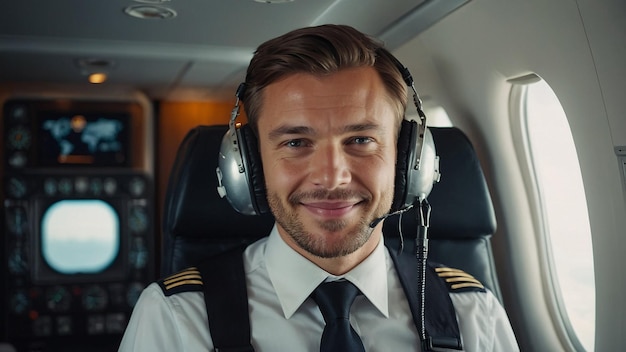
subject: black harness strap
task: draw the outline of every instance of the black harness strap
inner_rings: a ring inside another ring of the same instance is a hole
[[[251,344],[251,339],[246,282],[242,256],[245,247],[240,247],[210,258],[197,266],[203,279],[204,297],[207,310],[209,327],[214,346],[216,352],[250,352],[255,351]]]
[[[424,322],[426,333],[426,340],[422,342],[422,351],[432,351],[437,348],[442,348],[462,350],[461,338],[454,307],[449,295],[449,290],[445,283],[437,274],[432,266],[427,265],[425,280],[425,301]],[[388,249],[405,292],[412,314],[414,322],[419,333],[422,319],[418,294],[419,290],[418,268],[418,262],[416,254],[405,249],[415,247],[409,243],[400,255],[392,248]]]
[[[254,352],[251,341],[246,282],[242,256],[245,248],[241,247],[215,256],[197,266],[203,279],[204,296],[211,335],[216,352]],[[428,350],[435,348],[462,349],[459,329],[454,308],[446,285],[438,276],[432,267],[428,266],[426,272],[426,302],[424,322],[427,334],[427,341],[423,341],[423,349]],[[390,253],[402,284],[418,331],[420,330],[421,318],[417,294],[418,290],[417,259],[415,255],[406,250],[399,255],[390,247]]]

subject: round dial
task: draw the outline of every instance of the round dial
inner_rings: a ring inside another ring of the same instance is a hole
[[[13,177],[8,180],[7,191],[8,195],[13,198],[21,198],[25,196],[28,190],[27,184],[25,180],[18,178]]]
[[[9,232],[17,236],[17,237],[21,237],[27,232],[28,226],[26,211],[23,207],[19,206],[15,206],[7,208],[6,221]]]
[[[129,221],[129,226],[132,232],[137,233],[141,233],[147,230],[148,224],[148,217],[145,208],[140,206],[134,206],[130,208]]]
[[[15,168],[23,168],[28,163],[28,159],[27,154],[23,151],[16,151],[12,153],[8,157],[7,161],[9,166]]]
[[[82,298],[82,303],[84,308],[89,311],[102,311],[107,307],[108,303],[108,294],[106,290],[102,287],[98,285],[93,285],[84,290]]]
[[[111,178],[106,178],[103,184],[103,188],[104,192],[108,195],[114,195],[117,190],[117,182],[115,179]]]
[[[59,180],[58,187],[59,192],[64,195],[69,195],[73,192],[73,187],[72,180],[68,178],[63,178]]]
[[[136,237],[131,245],[129,256],[129,260],[132,267],[139,269],[143,268],[147,265],[148,257],[148,250],[146,246],[143,238]]]
[[[15,123],[27,123],[28,121],[27,109],[24,105],[18,104],[11,106],[8,115],[11,121]]]
[[[98,178],[95,178],[91,180],[89,186],[90,192],[94,195],[100,195],[103,191],[103,184],[102,180]]]
[[[141,196],[144,192],[146,188],[146,184],[144,180],[142,178],[136,177],[132,179],[131,179],[129,183],[129,190],[132,195],[136,197],[137,197]]]
[[[22,126],[17,126],[8,131],[8,136],[7,141],[9,149],[22,150],[27,149],[30,145],[32,139],[31,134],[29,130]]]
[[[53,196],[56,194],[57,190],[57,183],[55,179],[53,178],[47,178],[44,182],[44,190],[45,194],[49,196]]]
[[[22,274],[27,272],[28,265],[26,259],[25,253],[23,249],[17,246],[9,255],[7,259],[8,261],[8,271],[12,274]]]
[[[87,192],[89,188],[89,180],[85,177],[77,177],[75,180],[74,184],[76,192],[83,194]]]
[[[26,312],[30,305],[30,302],[28,296],[25,291],[21,290],[15,292],[10,299],[10,309],[15,313],[20,315]]]
[[[49,289],[46,293],[46,298],[47,306],[51,311],[58,312],[63,312],[68,311],[71,305],[71,296],[69,292],[65,287],[61,286],[54,286]]]

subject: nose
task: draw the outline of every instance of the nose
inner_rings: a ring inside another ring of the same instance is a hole
[[[350,183],[351,179],[351,174],[348,157],[342,147],[337,144],[329,143],[319,146],[315,151],[310,164],[310,178],[312,183],[316,186],[324,189],[331,190],[341,187]]]

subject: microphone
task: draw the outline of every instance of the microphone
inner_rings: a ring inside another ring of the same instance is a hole
[[[381,217],[375,219],[370,223],[369,227],[373,229],[375,227],[382,221],[391,216],[401,214],[409,210],[413,207],[413,204],[410,205],[405,207],[399,210],[392,212],[386,214]]]

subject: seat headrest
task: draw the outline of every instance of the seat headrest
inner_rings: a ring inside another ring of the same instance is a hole
[[[493,205],[480,162],[472,145],[464,133],[456,128],[431,128],[440,160],[441,181],[434,188],[429,198],[432,207],[431,228],[431,236],[438,238],[472,238],[480,236],[493,234],[496,229],[496,220]]]
[[[216,125],[214,126],[197,126],[188,133],[179,148],[169,179],[165,198],[163,224],[164,235],[173,238],[177,237],[196,238],[239,238],[253,240],[267,235],[273,226],[274,221],[272,215],[260,216],[248,216],[240,214],[234,210],[225,198],[220,198],[217,192],[217,180],[216,171],[221,140],[228,129],[228,125]]]
[[[195,127],[189,132],[181,144],[169,180],[165,201],[163,224],[164,235],[172,237],[203,238],[241,238],[254,240],[268,234],[274,222],[272,215],[254,216],[241,215],[233,209],[225,198],[220,198],[216,190],[217,186],[216,168],[221,139],[229,127],[225,125]],[[458,128],[430,128],[440,160],[441,181],[434,186],[428,200],[432,207],[429,235],[431,239],[473,238],[493,234],[496,227],[495,215],[490,196],[478,158],[471,144],[465,135]],[[385,221],[385,235],[397,232],[397,224],[393,225],[393,217]],[[415,222],[415,215],[409,212],[402,217],[403,225],[412,226]]]
[[[474,149],[470,142],[463,132],[457,128],[438,128],[430,127],[436,147],[437,154],[440,158],[440,166],[441,180],[434,187],[428,198],[431,208],[429,235],[430,239],[466,239],[492,235],[496,228],[496,221],[494,209],[481,166]],[[403,228],[414,228],[416,224],[415,208],[402,215]],[[397,219],[391,218],[385,222],[385,235],[397,236]]]

